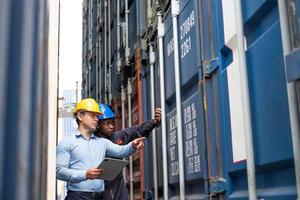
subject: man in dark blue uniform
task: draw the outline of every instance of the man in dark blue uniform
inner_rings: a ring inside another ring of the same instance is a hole
[[[99,116],[99,124],[97,132],[98,136],[106,138],[117,144],[121,145],[125,145],[129,143],[135,139],[141,137],[148,137],[153,129],[159,125],[161,121],[161,109],[156,107],[155,111],[155,115],[154,119],[143,122],[140,126],[133,126],[122,130],[115,133],[115,114],[108,105],[104,104],[99,104],[100,110],[104,115]],[[122,173],[121,173],[112,181],[105,181],[105,185],[104,200],[125,200],[129,199],[127,190]]]

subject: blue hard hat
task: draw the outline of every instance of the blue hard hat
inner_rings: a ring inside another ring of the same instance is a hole
[[[101,120],[103,120],[113,118],[115,117],[115,114],[109,106],[105,104],[99,104],[100,112],[104,113],[102,114],[104,115],[99,115],[98,119]]]

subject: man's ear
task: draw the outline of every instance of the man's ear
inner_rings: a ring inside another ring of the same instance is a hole
[[[78,121],[82,121],[82,120],[84,113],[83,112],[79,112],[77,115],[77,118],[80,120]]]

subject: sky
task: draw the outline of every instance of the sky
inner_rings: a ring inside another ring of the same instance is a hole
[[[61,98],[62,90],[69,89],[76,89],[76,81],[78,81],[79,88],[81,87],[82,55],[82,0],[60,0],[60,6],[61,10],[60,15],[60,35],[59,74],[59,93]]]

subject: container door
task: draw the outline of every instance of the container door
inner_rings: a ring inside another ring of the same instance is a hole
[[[221,119],[223,115],[221,111],[222,107],[227,106],[227,102],[223,98],[222,83],[223,85],[221,65],[227,66],[225,61],[230,62],[231,51],[226,47],[219,49],[220,37],[224,33],[220,27],[219,21],[220,13],[220,4],[215,1],[203,0],[205,1],[200,1],[200,12],[201,38],[202,62],[200,82],[200,87],[203,91],[205,120],[205,134],[207,149],[206,153],[207,159],[207,177],[208,193],[211,199],[225,199],[225,193],[227,185],[227,181],[224,172],[224,163],[227,159],[227,154],[224,150],[222,145],[224,141],[222,123]]]
[[[204,115],[203,94],[199,87],[199,74],[201,63],[200,38],[199,25],[199,10],[197,1],[180,1],[180,13],[178,17],[179,43],[179,53],[181,92],[182,109],[183,137],[183,144],[179,144],[177,140],[176,98],[174,70],[174,51],[173,29],[171,13],[167,13],[164,21],[165,25],[164,49],[166,96],[167,132],[168,166],[169,198],[176,198],[180,196],[179,183],[178,146],[182,145],[184,153],[184,166],[185,188],[186,199],[207,199],[207,185],[205,181],[207,178],[207,170],[205,136]]]
[[[255,1],[243,1],[242,8],[243,12],[246,52],[250,102],[251,118],[255,159],[257,195],[259,199],[295,199],[296,197],[293,161],[286,86],[279,19],[277,1],[267,1],[257,0]],[[223,0],[222,4],[216,1],[201,1],[203,25],[202,34],[203,64],[206,117],[209,169],[210,190],[211,194],[218,194],[214,186],[218,185],[223,190],[219,197],[229,199],[248,199],[248,190],[246,166],[246,149],[244,141],[244,116],[242,105],[239,69],[239,64],[236,39],[235,22],[234,1]],[[212,181],[215,175],[217,181]],[[221,182],[223,177],[226,182]]]
[[[288,16],[289,22],[289,29],[291,40],[291,52],[286,56],[287,80],[288,82],[292,83],[294,82],[296,86],[297,102],[298,113],[299,115],[300,107],[300,67],[299,63],[300,59],[300,49],[299,51],[300,43],[300,26],[299,22],[300,16],[300,1],[298,0],[288,0],[287,2],[287,6],[289,17]]]

